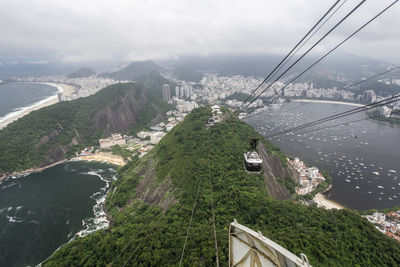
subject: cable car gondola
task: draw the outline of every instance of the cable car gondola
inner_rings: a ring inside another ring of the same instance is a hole
[[[252,138],[254,139],[250,139],[249,144],[250,142],[250,149],[248,152],[244,153],[244,161],[245,167],[248,172],[257,172],[261,171],[262,167],[262,162],[263,162],[257,151],[257,147],[258,139],[256,138]]]

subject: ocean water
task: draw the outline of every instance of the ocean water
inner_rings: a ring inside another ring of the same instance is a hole
[[[338,202],[349,208],[359,210],[400,206],[400,128],[386,125],[365,119],[363,114],[360,113],[345,117],[310,128],[274,137],[270,140],[282,149],[286,154],[298,157],[305,162],[316,166],[320,169],[329,171],[333,179],[333,189],[326,194],[329,198]],[[245,121],[263,135],[267,137],[282,130],[301,125],[308,122],[355,108],[350,106],[334,104],[310,103],[292,103],[286,103],[279,109],[271,110],[249,117]],[[329,128],[324,128],[330,125],[337,125]],[[348,122],[362,120],[354,123]]]
[[[72,239],[77,237],[77,234],[83,235],[108,226],[108,222],[102,208],[101,204],[104,200],[110,184],[115,178],[116,171],[111,165],[89,162],[68,162],[45,170],[41,172],[13,178],[8,178],[0,184],[0,266],[18,266],[37,265],[51,255],[58,248]]]
[[[4,84],[0,84],[0,119],[6,115],[23,107],[31,106],[31,105],[47,98],[56,94],[58,90],[57,88],[49,85],[44,84],[32,83],[8,83]]]

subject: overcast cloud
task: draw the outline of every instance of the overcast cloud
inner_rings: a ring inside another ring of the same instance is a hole
[[[311,27],[333,3],[333,0],[203,0],[161,0],[157,1],[135,0],[71,0],[67,1],[53,0],[0,0],[0,58],[34,59],[39,62],[48,61],[72,62],[76,63],[114,61],[131,61],[149,59],[163,59],[188,54],[241,53],[286,53]],[[393,8],[375,21],[354,39],[344,46],[343,50],[356,54],[385,60],[392,63],[400,63],[400,4],[396,4]],[[353,16],[319,47],[318,52],[324,51],[345,37],[391,2],[387,0],[368,0]],[[332,21],[330,26],[360,1],[348,0]]]

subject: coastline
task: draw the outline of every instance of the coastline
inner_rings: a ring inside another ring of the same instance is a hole
[[[329,100],[322,100],[304,99],[292,99],[291,102],[309,103],[321,103],[336,104],[345,105],[361,107],[365,105],[355,103],[345,102]]]
[[[80,156],[75,157],[72,159],[70,160],[75,161],[95,161],[104,163],[108,163],[120,166],[124,166],[126,163],[122,156],[115,155],[109,152],[98,152],[100,153],[90,155]]]
[[[29,106],[20,108],[19,110],[13,111],[12,111],[0,119],[0,130],[4,128],[9,124],[18,119],[21,118],[26,115],[35,110],[41,109],[41,108],[55,104],[59,102],[57,94],[44,99]],[[40,82],[36,82],[36,83],[50,86],[55,87],[58,89],[58,93],[60,92],[64,94],[65,95],[70,95],[74,92],[74,88],[73,87],[69,85],[52,83]]]
[[[58,161],[54,163],[43,167],[37,168],[31,168],[23,171],[15,172],[8,174],[4,174],[4,175],[0,177],[0,183],[5,179],[10,176],[19,176],[28,174],[33,173],[40,172],[44,170],[55,166],[66,162],[69,160],[65,159],[64,160]]]
[[[318,207],[323,207],[326,209],[347,209],[344,206],[334,201],[329,199],[324,195],[320,193],[317,193],[313,199],[316,204],[317,202]]]
[[[377,123],[382,124],[387,126],[400,128],[400,124],[391,124],[390,122],[377,120],[371,117],[367,116],[367,119]]]
[[[3,118],[0,122],[0,130],[4,128],[9,124],[17,120],[18,119],[23,117],[31,112],[42,108],[48,106],[58,103],[58,99],[56,95],[55,95],[38,102],[28,107],[24,107],[19,110],[15,111],[12,112],[3,117]]]
[[[114,155],[111,153],[104,152],[100,152],[97,154],[90,155],[84,156],[78,156],[71,159],[65,159],[43,167],[37,168],[31,168],[23,171],[15,172],[8,174],[3,174],[0,178],[0,182],[10,176],[18,176],[33,173],[39,172],[57,165],[70,161],[95,161],[103,163],[107,163],[116,165],[120,166],[124,166],[126,163],[122,156]]]

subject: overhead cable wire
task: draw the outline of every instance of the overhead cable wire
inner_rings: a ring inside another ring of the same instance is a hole
[[[292,79],[283,87],[277,91],[271,96],[266,100],[268,100],[275,96],[290,84],[301,76],[307,71],[313,67],[326,57],[343,44],[360,31],[377,18],[399,1],[400,0],[396,0],[389,5],[376,15],[364,24],[349,36],[342,41],[328,52],[312,64],[302,72]],[[268,88],[280,78],[288,71],[286,70],[283,74],[278,77],[272,84],[265,89],[259,94],[242,109],[242,111],[244,110],[250,105],[265,92]]]
[[[363,4],[364,4],[366,0],[363,0],[359,3],[348,13],[325,34],[305,52],[281,74],[260,93],[252,100],[242,109],[237,114],[233,114],[231,118],[232,118],[236,117],[239,113],[247,108],[250,105],[275,83],[292,68],[302,59],[313,49],[321,42],[330,34],[352,14]]]
[[[400,66],[395,66],[397,67],[392,68],[381,73],[375,75],[366,79],[364,79],[358,82],[345,86],[342,88],[340,89],[342,90],[352,87],[353,87],[360,84],[373,79],[380,76],[396,70],[400,69]]]
[[[333,9],[341,0],[337,0],[328,10],[307,33],[306,35],[302,37],[302,38],[295,46],[281,61],[268,75],[253,91],[245,100],[242,104],[238,109],[240,109],[242,105],[250,99],[253,94],[255,94],[258,89],[265,83],[266,83],[269,78],[274,74],[281,64],[283,64],[287,59],[293,52],[307,37],[321,22]]]
[[[132,239],[124,248],[121,252],[121,253],[116,256],[110,264],[109,262],[109,266],[111,266],[115,263],[118,258],[122,256],[125,252],[133,243],[133,242],[137,240],[138,239]],[[145,224],[148,225],[152,222],[152,220],[158,215],[160,215],[160,213],[158,213],[154,215],[148,220],[149,221]]]
[[[359,81],[345,86],[338,89],[339,90],[344,90],[361,84],[366,82],[383,75],[394,71],[400,69],[400,66],[396,66],[392,68],[383,72],[377,74],[365,79],[363,79]],[[284,112],[288,112],[300,108],[298,107],[304,106],[305,103],[304,103],[290,109],[284,111]],[[241,119],[247,118],[256,114],[250,114]]]
[[[346,126],[346,125],[359,122],[364,121],[368,119],[368,117],[366,118],[358,119],[356,120],[343,122],[336,124],[330,125],[315,129],[310,129],[307,131],[298,133],[299,135],[303,135],[304,136],[310,133],[320,131],[327,129],[336,127],[341,126]],[[372,118],[376,117],[374,116],[375,117],[370,117]]]
[[[210,159],[208,158],[209,177],[209,183],[211,191],[211,206],[212,216],[213,226],[214,240],[216,256],[216,266],[219,267],[219,262],[218,249],[218,245],[216,233],[215,218],[214,210],[213,195],[213,188],[211,178],[211,172],[210,163]]]
[[[377,102],[372,105],[363,106],[363,107],[351,110],[347,112],[343,112],[335,115],[329,116],[325,118],[298,126],[267,136],[267,138],[271,138],[280,135],[296,131],[323,123],[347,116],[353,115],[354,114],[372,109],[378,107],[390,104],[395,102],[400,101],[400,95],[396,96],[394,96],[385,100]]]
[[[138,245],[135,249],[130,255],[129,257],[125,262],[122,267],[124,267],[128,264],[131,259],[136,253],[139,248],[144,242],[145,241],[146,241],[151,232],[152,231],[148,231],[148,233],[146,235]]]
[[[302,47],[304,47],[305,44],[321,29],[335,14],[347,1],[348,0],[346,0],[341,4],[340,4],[330,16],[314,31],[301,45],[301,46],[297,48],[294,52],[287,60],[287,61],[282,64],[276,71],[277,74],[290,60]]]
[[[179,266],[183,265],[182,264],[183,258],[184,255],[187,242],[190,230],[193,218],[193,217],[197,203],[197,202],[199,191],[201,180],[201,176],[199,176],[199,180],[198,182],[196,194],[192,210],[191,215],[189,222],[189,224],[187,228],[187,231],[184,243],[182,250],[181,257],[180,256]],[[203,168],[203,172],[204,174],[205,165]]]
[[[399,95],[386,100],[392,100],[384,103],[380,102],[380,103],[377,102],[370,106],[365,106],[361,109],[357,109],[351,112],[346,113],[346,112],[339,114],[333,115],[313,122],[294,127],[272,135],[268,136],[268,138],[287,133],[292,132],[306,128],[316,125],[320,124],[333,120],[343,117],[355,114],[361,112],[366,111],[371,109],[389,104],[396,102],[400,100],[400,95]]]
[[[312,122],[291,128],[294,129],[301,127],[311,126],[316,123],[322,122],[327,120],[334,119],[339,116],[346,115],[350,113],[352,113],[350,115],[354,113],[361,112],[370,109],[370,107],[373,108],[377,105],[381,104],[385,105],[387,101],[395,99],[396,102],[400,96],[400,95],[396,95],[398,96],[393,96],[389,98],[384,99],[377,102],[371,103],[367,105],[362,106],[346,111],[316,120]]]
[[[352,37],[364,28],[374,20],[386,11],[397,2],[400,0],[397,0],[395,1],[380,12],[379,13],[364,24],[349,36],[342,41],[333,48],[323,56],[317,60],[317,61],[312,64],[302,72],[292,79],[283,87],[270,97],[267,99],[270,99],[276,95],[280,92],[290,84],[301,76],[321,61],[335,50]]]

